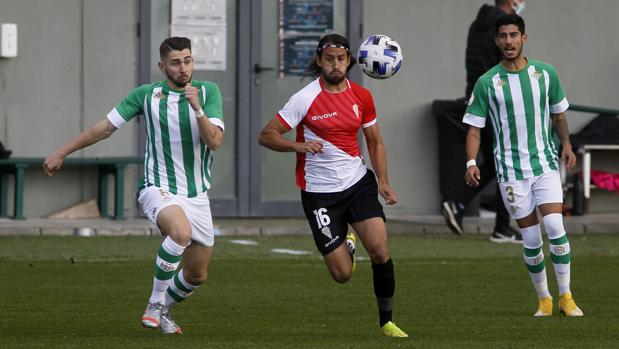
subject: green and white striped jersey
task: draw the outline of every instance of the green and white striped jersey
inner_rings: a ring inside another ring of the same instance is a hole
[[[118,128],[122,127],[125,123],[140,114],[144,114],[147,139],[145,155],[143,186],[154,186],[162,188],[172,193],[189,197],[194,197],[210,188],[212,156],[213,151],[201,142],[195,113],[182,90],[170,89],[164,81],[143,85],[135,89],[116,106],[107,116],[111,123]],[[224,129],[221,94],[217,85],[207,81],[192,81],[192,85],[199,89],[199,99],[205,114],[214,125]]]
[[[462,122],[480,128],[484,128],[488,116],[490,116],[494,134],[494,150],[496,171],[499,182],[535,177],[552,170],[558,170],[558,159],[557,148],[553,139],[552,126],[550,115],[565,112],[569,105],[555,69],[552,65],[539,61],[529,60],[525,68],[517,72],[507,71],[500,63],[492,68],[479,78],[471,96]]]

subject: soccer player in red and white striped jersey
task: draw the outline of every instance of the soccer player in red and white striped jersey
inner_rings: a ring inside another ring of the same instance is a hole
[[[395,287],[394,269],[388,248],[384,211],[378,199],[379,193],[388,205],[395,204],[398,198],[388,181],[386,151],[377,123],[376,112],[372,96],[368,90],[347,79],[347,73],[355,63],[346,38],[337,34],[329,34],[320,39],[316,52],[316,59],[308,69],[308,74],[317,78],[291,97],[289,101],[263,129],[258,140],[260,144],[277,152],[297,152],[296,182],[301,191],[303,207],[317,246],[324,258],[327,268],[336,282],[345,283],[351,278],[354,267],[354,249],[355,235],[348,233],[348,223],[352,226],[367,250],[372,263],[375,296],[378,304],[380,332],[386,336],[395,337],[405,337],[409,336],[392,322],[392,303]],[[366,168],[358,143],[358,129],[363,131],[373,169],[376,173]],[[295,128],[297,132],[296,141],[289,141],[281,135]]]

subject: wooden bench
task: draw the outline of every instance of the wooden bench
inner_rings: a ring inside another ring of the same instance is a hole
[[[108,208],[108,182],[107,184],[108,175],[114,175],[114,214],[110,217],[117,220],[124,219],[124,171],[128,164],[139,164],[143,163],[143,159],[139,157],[86,157],[84,158],[68,158],[64,160],[63,167],[74,166],[97,166],[98,170],[98,205],[102,216],[108,217],[107,206]],[[12,218],[18,220],[26,219],[23,212],[24,200],[25,173],[27,169],[32,166],[41,172],[44,158],[27,157],[17,158],[0,159],[0,218],[8,218],[8,181],[9,175],[13,175],[15,179],[14,184],[14,214]]]

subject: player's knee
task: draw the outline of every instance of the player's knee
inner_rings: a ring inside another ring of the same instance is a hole
[[[169,229],[166,233],[173,241],[182,246],[188,246],[191,240],[191,226],[180,226]]]
[[[343,284],[349,281],[352,275],[352,274],[341,273],[333,274],[332,272],[332,278],[338,283]]]
[[[368,254],[372,263],[379,264],[383,264],[387,262],[390,258],[390,254],[388,249],[386,245],[383,245],[374,247],[368,249]]]
[[[562,216],[560,213],[552,213],[543,217],[544,225],[549,239],[555,239],[560,237],[564,235],[565,233]]]
[[[533,249],[540,248],[543,244],[541,233],[541,229],[539,223],[525,228],[519,228],[524,241],[524,247],[529,249]]]
[[[184,276],[186,281],[192,285],[197,286],[204,284],[206,281],[208,276],[206,271],[203,272],[187,271],[185,275]]]
[[[351,279],[352,275],[352,269],[348,270],[340,269],[331,269],[330,272],[333,279],[335,281],[342,284],[345,283]]]

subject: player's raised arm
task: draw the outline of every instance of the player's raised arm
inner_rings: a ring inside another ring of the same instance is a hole
[[[117,129],[106,117],[76,137],[56,150],[46,158],[43,164],[43,170],[46,175],[51,176],[58,170],[61,168],[64,158],[77,150],[87,147],[99,141],[109,137]]]
[[[200,104],[198,96],[198,89],[195,87],[188,84],[184,88],[185,94],[191,107],[192,107],[198,116],[197,121],[201,141],[213,150],[217,150],[223,142],[223,130],[211,122],[208,117],[204,112]]]

